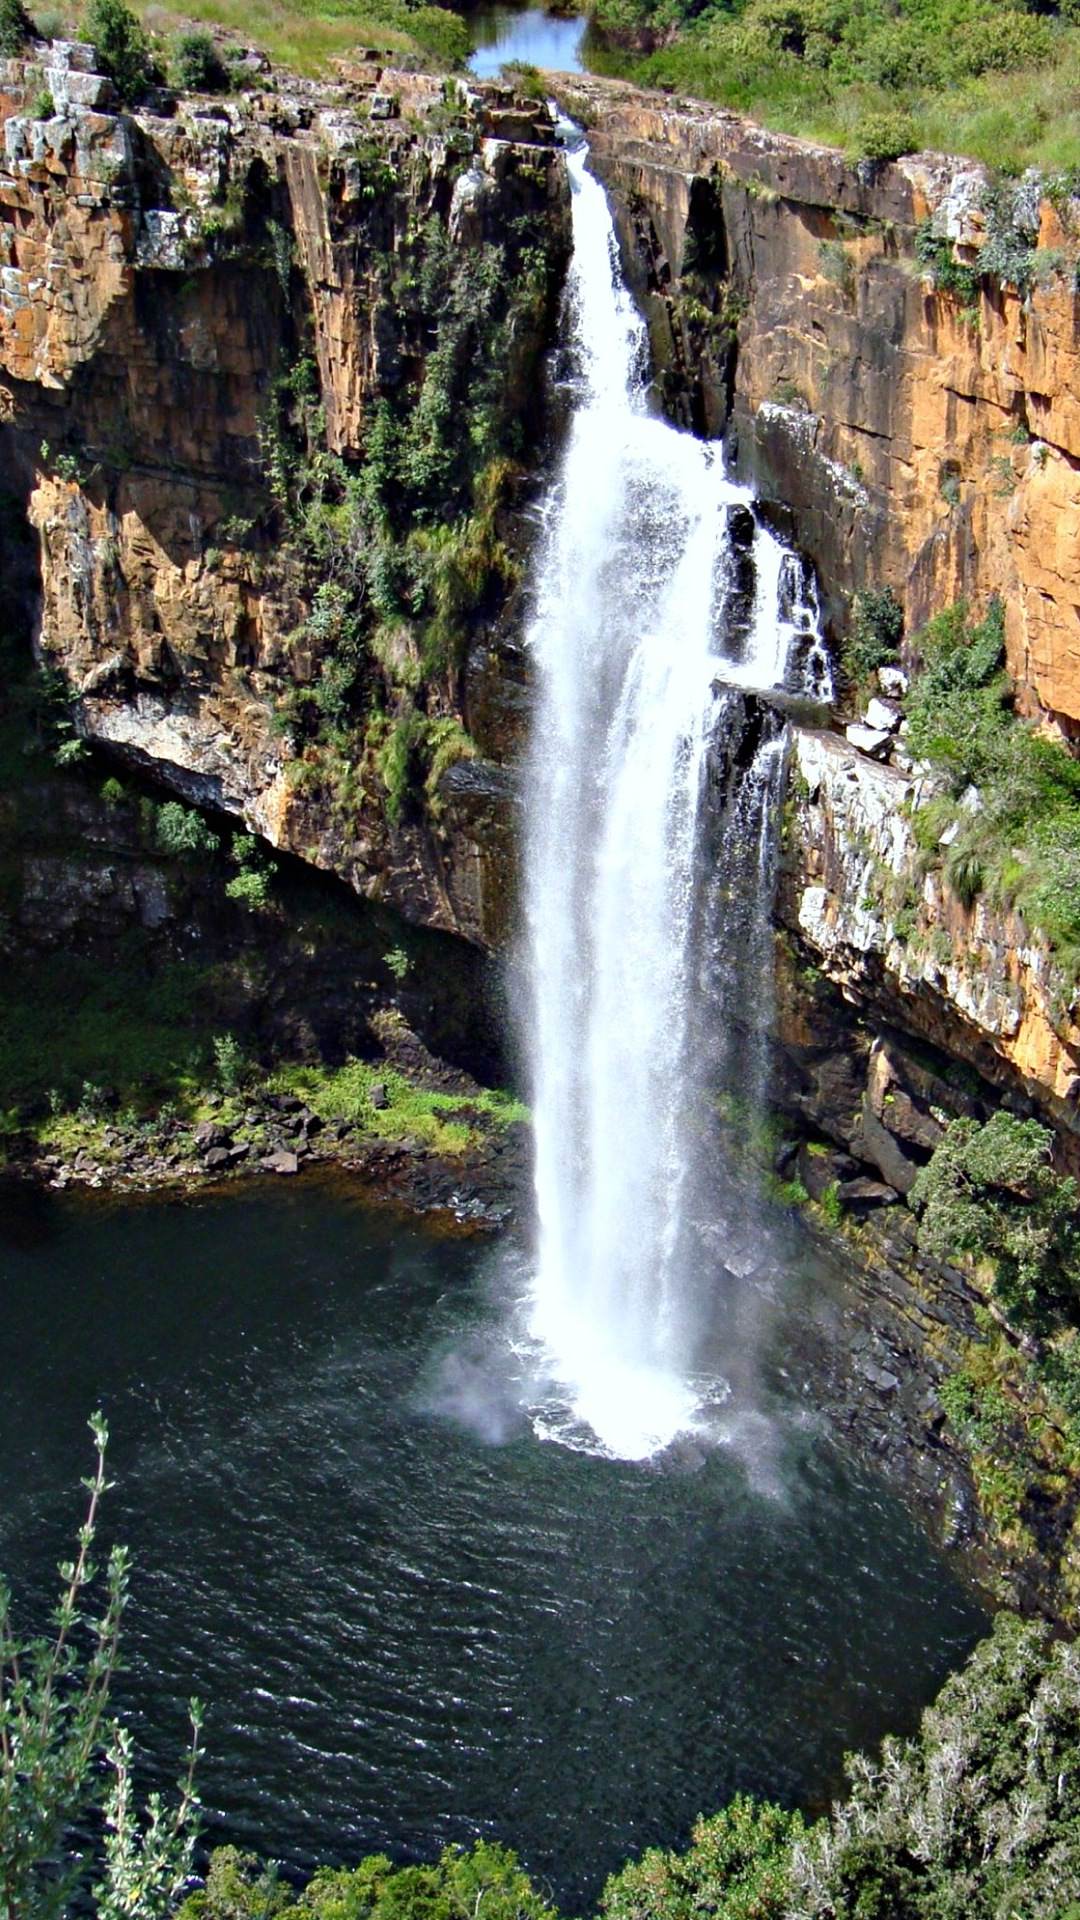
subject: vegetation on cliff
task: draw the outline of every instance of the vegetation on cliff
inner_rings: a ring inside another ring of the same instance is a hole
[[[453,246],[445,223],[434,215],[410,235],[400,252],[379,262],[377,298],[394,317],[420,374],[376,398],[360,460],[330,453],[313,360],[302,356],[278,379],[263,428],[268,482],[288,536],[287,558],[312,608],[295,638],[318,662],[311,681],[289,689],[278,708],[278,725],[291,744],[293,782],[307,791],[320,784],[345,796],[373,771],[393,825],[410,802],[437,813],[439,781],[449,765],[475,751],[458,715],[457,682],[473,624],[519,581],[519,568],[502,538],[502,516],[524,474],[516,462],[525,452],[529,406],[522,393],[524,360],[542,340],[553,291],[553,257],[538,216],[522,212],[500,238],[467,248]],[[391,169],[382,186],[391,193],[398,183]]]
[[[912,675],[904,700],[904,748],[920,772],[912,821],[921,856],[908,901],[899,909],[902,927],[916,910],[918,888],[927,871],[940,866],[951,889],[968,909],[982,898],[997,912],[1016,912],[1052,953],[1066,996],[1080,973],[1080,764],[1063,742],[1049,737],[1016,710],[1014,686],[1005,669],[1004,607],[994,596],[978,621],[962,601],[935,616],[902,649]],[[859,595],[844,658],[850,678],[857,680],[900,657],[902,626],[898,602],[887,588]]]
[[[992,0],[883,0],[630,0],[597,0],[593,20],[608,53],[590,52],[590,64],[721,103],[778,128],[846,146],[874,161],[924,147],[966,152],[1008,171],[1033,163],[1056,170],[1080,164],[1080,115],[1075,104],[1080,37],[1074,0],[1045,0],[1045,4]]]

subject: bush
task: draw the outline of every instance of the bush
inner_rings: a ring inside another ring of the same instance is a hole
[[[86,38],[92,42],[106,71],[112,78],[125,105],[137,104],[157,76],[146,35],[134,13],[120,0],[90,0],[82,23]]]
[[[896,109],[867,114],[859,120],[854,146],[857,157],[876,163],[885,163],[917,150],[919,143],[918,130],[912,117],[902,110]]]
[[[164,854],[187,860],[212,857],[218,850],[220,843],[218,837],[209,827],[200,814],[176,801],[168,801],[152,809],[154,835],[158,849]]]
[[[233,1848],[219,1849],[212,1855],[204,1890],[189,1897],[180,1908],[176,1920],[477,1920],[558,1920],[521,1870],[514,1852],[480,1840],[469,1850],[448,1846],[434,1865],[395,1867],[385,1855],[370,1856],[353,1869],[320,1869],[297,1897],[254,1859]]]
[[[911,1204],[920,1210],[919,1243],[922,1250],[947,1259],[962,1255],[989,1262],[994,1269],[996,1290],[1007,1310],[1030,1324],[1045,1325],[1052,1308],[1074,1308],[1080,1296],[1080,1221],[1076,1213],[1080,1192],[1073,1177],[1058,1175],[1051,1163],[1053,1134],[1038,1123],[999,1110],[984,1126],[966,1118],[954,1119],[912,1188]]]
[[[908,744],[915,755],[946,776],[953,801],[938,799],[915,820],[917,834],[924,817],[928,824],[928,849],[934,854],[949,813],[958,829],[944,863],[946,876],[967,906],[985,889],[998,907],[1019,909],[1048,942],[1068,978],[1080,964],[1080,766],[1063,743],[1043,738],[1011,711],[1011,686],[1001,666],[1005,617],[1000,602],[992,601],[982,624],[970,628],[962,604],[936,617],[915,642],[924,662],[907,695]]]
[[[896,659],[903,634],[903,609],[892,588],[863,590],[855,599],[850,630],[843,652],[845,669],[852,680],[861,681],[879,666]]]
[[[697,1820],[689,1849],[681,1853],[649,1849],[644,1856],[607,1880],[600,1902],[600,1920],[689,1920],[692,1915],[709,1915],[711,1920],[782,1920],[787,1910],[792,1846],[806,1832],[801,1815],[739,1795],[720,1814]]]
[[[0,55],[7,57],[18,57],[35,34],[34,22],[19,0],[0,0]]]
[[[218,92],[228,88],[229,78],[226,68],[209,33],[199,31],[179,36],[173,45],[172,65],[176,83],[182,89],[195,92]]]

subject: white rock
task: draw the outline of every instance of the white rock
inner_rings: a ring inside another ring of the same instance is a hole
[[[845,736],[849,744],[861,752],[873,756],[879,755],[888,745],[891,737],[890,730],[871,727],[856,721],[845,728]]]
[[[874,696],[869,702],[863,719],[870,728],[892,732],[898,728],[902,717],[901,709],[894,703]]]
[[[900,668],[895,666],[882,666],[877,669],[877,679],[880,690],[886,696],[893,699],[899,699],[907,692],[909,683],[908,675]]]

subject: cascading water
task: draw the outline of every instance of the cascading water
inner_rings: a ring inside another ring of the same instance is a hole
[[[702,1004],[711,987],[701,903],[717,891],[700,885],[702,796],[709,778],[710,744],[750,690],[780,686],[796,670],[800,687],[821,692],[828,667],[799,563],[752,514],[749,494],[726,479],[720,449],[676,430],[648,410],[646,330],[620,277],[611,217],[582,143],[568,153],[575,241],[567,296],[574,408],[562,469],[550,496],[530,636],[538,677],[526,860],[538,1247],[530,1317],[552,1383],[576,1422],[608,1450],[631,1458],[650,1454],[694,1422],[697,1395],[692,1381],[698,1325],[686,1203],[698,1177],[695,1112],[703,1093]],[[754,898],[770,903],[771,831],[783,752],[780,723],[765,728],[724,809],[734,847],[755,849]]]

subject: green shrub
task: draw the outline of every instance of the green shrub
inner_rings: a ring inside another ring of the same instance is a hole
[[[157,77],[146,34],[134,13],[120,0],[89,0],[82,25],[86,37],[94,46],[105,70],[112,78],[123,102],[128,105],[136,105]]]
[[[321,1868],[297,1897],[249,1855],[232,1848],[218,1849],[211,1857],[204,1890],[189,1897],[180,1908],[176,1920],[477,1920],[559,1920],[524,1875],[513,1851],[479,1840],[470,1850],[448,1846],[434,1865],[395,1867],[385,1855],[368,1856],[356,1868]]]
[[[35,30],[33,21],[20,0],[0,0],[0,56],[10,58],[19,56],[34,36]]]
[[[210,34],[204,31],[197,31],[179,36],[174,43],[172,53],[172,66],[176,84],[184,90],[199,92],[218,92],[228,88],[229,78],[227,71]]]
[[[951,797],[932,800],[914,817],[916,835],[931,858],[937,857],[937,844],[950,820],[958,830],[945,858],[945,875],[967,906],[984,890],[999,908],[1017,908],[1045,938],[1070,976],[1080,959],[1080,765],[1063,743],[1043,738],[1012,712],[1010,683],[1002,669],[1004,618],[1000,602],[992,601],[981,624],[971,627],[962,604],[937,616],[914,642],[924,661],[907,694],[908,744],[916,756],[947,776]],[[974,805],[966,790],[973,786],[978,794]]]
[[[681,1853],[649,1849],[642,1857],[608,1879],[601,1896],[599,1920],[691,1920],[691,1916],[708,1915],[711,1920],[782,1920],[787,1911],[792,1847],[806,1832],[801,1815],[739,1795],[721,1813],[696,1821],[690,1847]]]
[[[903,110],[894,109],[864,114],[858,122],[854,144],[857,157],[875,163],[886,163],[917,150],[919,143],[918,129],[912,116]]]
[[[983,1125],[966,1118],[954,1119],[912,1187],[911,1204],[920,1210],[919,1243],[922,1250],[947,1259],[963,1255],[992,1264],[996,1289],[1006,1310],[1031,1324],[1046,1324],[1049,1311],[1074,1308],[1080,1297],[1080,1220],[1077,1216],[1078,1188],[1074,1178],[1057,1174],[1051,1163],[1053,1134],[1034,1120],[1022,1120],[1002,1109]]]
[[[155,807],[150,802],[150,812],[153,824],[154,837],[159,851],[169,856],[190,860],[210,858],[219,850],[219,839],[196,810],[184,807],[179,801],[169,801]]]
[[[244,1078],[245,1064],[242,1049],[234,1034],[214,1035],[212,1042],[216,1076],[222,1090],[227,1093],[235,1091]]]
[[[891,586],[880,589],[866,589],[855,597],[849,634],[843,650],[844,666],[851,680],[862,681],[876,668],[897,658],[904,627],[902,607]]]
[[[914,1740],[886,1739],[880,1764],[861,1757],[849,1761],[850,1796],[793,1848],[789,1912],[807,1920],[1012,1920],[1065,1920],[1080,1899],[1080,1651],[1054,1640],[1045,1624],[1001,1614],[964,1668],[946,1684]]]

